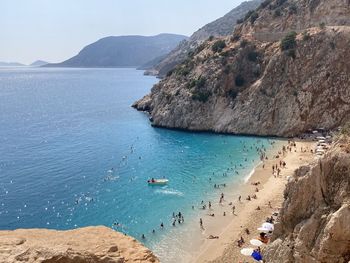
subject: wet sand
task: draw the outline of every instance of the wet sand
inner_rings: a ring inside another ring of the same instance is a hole
[[[257,238],[259,233],[257,229],[273,212],[277,212],[281,206],[283,201],[283,194],[287,181],[287,176],[292,176],[294,172],[299,166],[310,163],[316,157],[310,151],[315,144],[314,142],[296,141],[296,148],[293,147],[291,152],[288,150],[284,157],[282,154],[279,158],[275,158],[278,151],[281,150],[283,145],[288,146],[288,141],[277,141],[275,148],[268,153],[268,160],[264,160],[265,168],[261,164],[255,168],[254,172],[247,182],[234,192],[229,192],[229,189],[222,189],[225,196],[225,201],[219,205],[219,198],[212,203],[212,209],[207,211],[207,213],[215,213],[214,217],[207,215],[202,215],[204,228],[202,232],[202,242],[200,246],[194,250],[188,262],[242,262],[254,262],[252,258],[240,255],[240,249],[237,244],[237,240],[242,236],[246,243],[241,247],[253,247],[248,243],[252,238]],[[275,177],[272,172],[272,166],[278,164],[278,168],[280,160],[286,161],[286,167],[281,169],[281,173],[279,177]],[[253,196],[255,193],[258,199],[245,200],[248,195]],[[206,239],[210,235],[219,236],[219,239]],[[232,206],[231,201],[235,207],[235,214],[232,214]],[[250,231],[249,236],[244,232],[247,227]],[[306,152],[300,152],[301,147],[309,150]],[[252,185],[253,182],[261,182],[258,186]],[[242,198],[240,203],[238,199],[239,194]],[[262,210],[255,210],[259,206]],[[260,192],[255,192],[257,187]],[[268,206],[270,200],[271,207]],[[225,211],[226,216],[222,216]]]

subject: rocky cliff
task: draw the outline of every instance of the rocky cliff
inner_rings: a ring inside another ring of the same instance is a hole
[[[341,139],[326,156],[312,165],[300,168],[296,171],[292,182],[289,183],[285,191],[285,199],[280,216],[280,223],[276,224],[272,243],[265,249],[264,253],[266,262],[277,263],[309,263],[313,262],[334,263],[347,263],[350,259],[350,148],[349,139]]]
[[[289,136],[294,136],[309,129],[322,127],[328,129],[335,128],[350,119],[350,59],[350,22],[346,18],[350,18],[350,6],[347,0],[318,1],[304,0],[276,1],[266,1],[254,12],[248,13],[241,25],[237,27],[233,35],[229,37],[209,40],[204,43],[168,76],[153,88],[151,93],[133,105],[136,109],[148,111],[155,126],[193,130],[243,134]],[[294,25],[298,25],[298,31],[285,36],[289,31],[295,29]],[[278,28],[281,23],[286,26]],[[319,22],[317,28],[313,26]],[[274,14],[277,9],[280,13]],[[330,25],[324,23],[329,21]]]
[[[123,235],[105,227],[87,227],[79,229],[66,231],[61,231],[42,229],[20,229],[13,231],[0,231],[0,262],[5,263],[19,262],[72,263],[102,263],[143,262],[159,262],[157,258],[146,248],[134,239]]]
[[[148,70],[147,73],[151,73],[159,76],[160,77],[165,77],[167,73],[171,70],[176,66],[181,63],[187,58],[188,54],[194,51],[197,47],[211,36],[217,37],[221,37],[230,35],[233,31],[236,24],[237,20],[242,19],[249,10],[253,10],[257,8],[262,1],[263,0],[253,0],[249,1],[244,1],[238,6],[222,17],[204,26],[198,30],[187,40],[183,41],[173,50],[168,54],[155,63],[153,63],[149,66],[144,66],[143,68]]]

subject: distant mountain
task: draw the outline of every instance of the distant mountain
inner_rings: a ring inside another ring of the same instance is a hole
[[[22,66],[26,66],[26,65],[16,62],[0,62],[0,67],[9,67]]]
[[[155,65],[146,65],[143,69],[147,69],[149,74],[156,74],[161,77],[164,77],[169,71],[182,62],[186,59],[189,52],[195,50],[200,44],[206,40],[211,36],[218,37],[226,36],[231,35],[233,31],[236,24],[237,20],[241,19],[245,16],[247,12],[251,10],[254,10],[264,1],[260,0],[254,0],[248,1],[242,3],[238,6],[222,17],[206,25],[197,31],[186,41],[181,42],[176,48],[161,60]]]
[[[40,60],[36,60],[36,61],[30,64],[30,66],[35,67],[40,67],[44,65],[49,64],[48,62]]]
[[[182,35],[168,34],[160,34],[155,36],[114,36],[103,38],[83,48],[79,53],[79,54],[61,63],[53,63],[45,65],[45,67],[138,67],[160,56],[167,54],[172,50],[183,40],[187,39],[187,37]]]

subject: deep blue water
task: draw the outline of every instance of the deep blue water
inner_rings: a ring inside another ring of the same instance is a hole
[[[143,76],[143,72],[130,69],[0,69],[0,229],[30,228],[39,227],[62,229],[69,229],[91,225],[105,225],[111,227],[114,221],[123,225],[117,229],[140,239],[142,232],[147,236],[146,245],[159,250],[159,244],[170,226],[172,211],[182,211],[187,221],[196,216],[191,205],[197,206],[203,198],[210,198],[219,194],[213,190],[213,183],[228,183],[242,180],[258,161],[258,154],[252,147],[264,145],[269,148],[268,140],[249,137],[228,136],[203,133],[198,134],[154,128],[149,123],[147,115],[136,111],[130,107],[133,102],[145,95],[158,80],[153,77]],[[164,177],[170,180],[167,187],[149,187],[146,182],[149,177]],[[159,223],[163,221],[166,226],[165,231],[158,231]],[[231,168],[241,163],[245,165],[237,168],[238,176]],[[158,232],[154,235],[149,234],[154,227]],[[225,171],[229,173],[227,177],[222,176]],[[247,148],[247,152],[243,152],[243,145]]]

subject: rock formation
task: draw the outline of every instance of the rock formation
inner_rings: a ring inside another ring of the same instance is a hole
[[[273,0],[264,2],[256,11],[248,13],[243,23],[238,26],[231,37],[208,40],[197,48],[182,64],[178,66],[163,80],[152,88],[151,93],[132,105],[137,109],[149,112],[155,126],[201,131],[209,131],[240,134],[294,136],[312,128],[321,128],[332,129],[350,120],[350,59],[350,20],[350,4],[345,0],[319,1],[303,0]],[[296,34],[285,35],[292,30],[297,30]]]
[[[285,191],[285,199],[280,216],[280,223],[276,224],[272,243],[265,249],[264,254],[266,261],[272,263],[309,263],[313,262],[332,263],[347,263],[350,259],[350,147],[349,140],[343,139],[323,158],[312,165],[300,168],[296,171],[292,182],[289,183]]]
[[[108,263],[139,262],[159,262],[157,258],[153,255],[151,251],[144,247],[136,240],[114,231],[106,227],[89,227],[65,231],[61,231],[42,229],[20,229],[12,231],[0,231],[0,262],[5,263],[19,262],[72,263]]]
[[[262,0],[252,0],[243,2],[238,6],[222,17],[204,26],[192,34],[192,36],[187,40],[183,41],[173,50],[168,54],[160,59],[157,63],[151,63],[150,66],[143,67],[143,69],[147,69],[146,74],[150,74],[157,75],[160,77],[165,77],[167,73],[171,70],[176,66],[184,61],[188,55],[188,53],[192,52],[201,44],[211,36],[218,37],[228,36],[232,33],[237,21],[243,17],[249,10],[253,10],[258,7]]]

